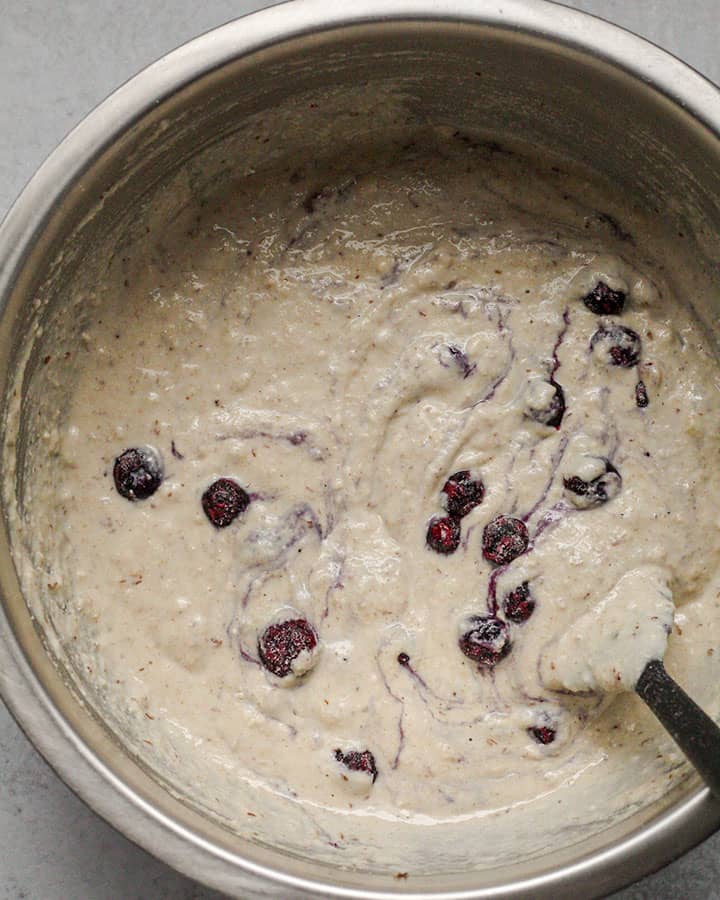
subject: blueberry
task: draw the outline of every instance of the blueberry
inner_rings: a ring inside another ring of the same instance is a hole
[[[625,368],[631,368],[639,363],[641,352],[641,340],[637,332],[623,326],[614,325],[602,325],[592,337],[590,345],[593,352],[603,354],[605,362],[610,365]]]
[[[318,636],[312,625],[306,619],[296,618],[269,625],[260,637],[258,643],[258,653],[265,668],[278,677],[283,678],[292,673],[299,676],[306,673],[312,665],[318,642]],[[308,655],[303,661],[302,670],[298,670],[294,663],[302,654]]]
[[[563,482],[565,490],[571,494],[570,498],[575,506],[579,508],[589,508],[601,505],[616,497],[622,486],[622,479],[617,469],[607,460],[603,460],[605,471],[595,478],[589,481],[576,476],[564,478]]]
[[[560,384],[552,380],[535,382],[528,393],[526,414],[535,421],[541,424],[558,429],[561,424],[566,408],[564,392]]]
[[[547,745],[554,742],[556,735],[556,730],[548,726],[535,726],[527,729],[529,734],[533,737],[534,740],[543,745]]]
[[[462,470],[452,475],[444,484],[442,491],[445,495],[445,506],[449,515],[456,518],[464,517],[482,502],[485,490],[483,482],[478,478],[473,478],[469,470]]]
[[[533,613],[535,606],[535,601],[530,591],[528,581],[521,584],[504,596],[503,603],[503,610],[507,619],[517,624],[521,624],[527,621]]]
[[[502,515],[497,517],[485,526],[482,537],[482,551],[485,559],[499,566],[507,565],[526,551],[529,543],[528,531],[524,523],[516,518]]]
[[[335,759],[351,771],[364,772],[371,776],[373,784],[378,776],[378,772],[374,756],[369,750],[359,751],[349,751],[344,753],[339,748],[334,751]]]
[[[625,305],[626,297],[624,291],[616,291],[610,288],[606,283],[599,281],[595,287],[583,298],[583,302],[589,310],[597,315],[618,315],[622,313]]]
[[[218,528],[228,527],[249,505],[250,499],[245,490],[233,480],[228,478],[220,478],[211,484],[202,495],[201,503],[204,511],[211,523]]]
[[[648,407],[649,401],[647,390],[643,381],[639,380],[636,385],[635,390],[636,405],[640,408]]]
[[[127,449],[116,458],[113,469],[113,477],[117,491],[128,500],[133,501],[146,499],[156,492],[163,480],[163,468],[158,452],[148,446]]]
[[[460,544],[461,532],[459,520],[451,515],[443,517],[436,517],[431,520],[428,527],[426,538],[428,546],[435,551],[445,555],[454,553]]]
[[[471,616],[465,621],[458,643],[463,654],[483,667],[492,668],[509,653],[511,647],[507,625],[497,617],[489,616]]]

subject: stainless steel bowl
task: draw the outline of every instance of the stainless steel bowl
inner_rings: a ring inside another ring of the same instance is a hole
[[[681,234],[711,289],[720,257],[720,92],[687,66],[642,40],[595,18],[538,0],[368,0],[296,0],[227,25],[184,46],[138,75],[93,112],[55,151],[24,191],[0,229],[0,377],[3,397],[19,362],[19,349],[35,325],[67,296],[67,285],[77,282],[100,237],[182,162],[249,123],[264,123],[262,142],[247,131],[245,165],[286,149],[289,140],[309,146],[341,129],[345,138],[374,129],[371,98],[397,104],[408,121],[437,123],[513,137],[560,152],[603,173],[624,194],[653,209]],[[238,838],[174,797],[122,749],[108,729],[79,701],[46,649],[42,620],[31,616],[19,587],[10,552],[8,524],[0,530],[0,687],[3,697],[30,738],[67,783],[98,812],[137,843],[185,873],[236,896],[262,893],[301,896],[307,892],[346,897],[589,897],[603,894],[664,864],[710,834],[718,824],[718,807],[693,780],[598,836],[545,857],[484,873],[457,873],[397,881],[392,876],[334,869]],[[327,100],[324,119],[296,112],[311,95]],[[712,330],[717,313],[707,309],[705,319]],[[22,471],[15,488],[22,494]]]

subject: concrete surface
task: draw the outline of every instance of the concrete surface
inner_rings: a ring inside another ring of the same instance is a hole
[[[237,0],[13,0],[0,0],[0,216],[5,212],[28,178],[61,137],[113,88],[160,55],[193,36],[267,3]],[[77,800],[34,751],[0,703],[0,900],[212,900],[221,896],[185,879],[128,842]],[[568,5],[589,11],[636,31],[677,54],[715,81],[720,83],[720,6],[716,0],[576,0]],[[720,897],[720,834],[659,873],[615,896],[615,900],[709,900]]]

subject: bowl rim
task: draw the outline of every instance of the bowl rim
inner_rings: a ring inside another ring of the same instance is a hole
[[[30,248],[37,242],[53,210],[87,166],[160,102],[215,69],[241,57],[311,34],[356,26],[383,23],[466,23],[522,32],[597,59],[649,85],[720,140],[720,90],[690,66],[646,40],[600,18],[545,0],[347,0],[341,5],[328,0],[290,0],[226,23],[175,49],[131,78],[86,116],[53,151],[25,187],[0,226],[0,313],[4,308]],[[718,805],[702,787],[619,843],[591,854],[558,870],[515,882],[510,886],[415,893],[407,882],[394,891],[351,888],[316,879],[300,877],[223,850],[148,803],[86,744],[57,709],[25,655],[4,607],[0,602],[0,695],[22,729],[57,774],[83,801],[128,838],[178,870],[213,887],[231,892],[251,887],[240,879],[253,876],[293,891],[339,897],[390,900],[400,895],[417,900],[468,900],[482,897],[561,896],[565,889],[582,886],[587,897],[619,887],[660,868],[713,833],[719,826]]]

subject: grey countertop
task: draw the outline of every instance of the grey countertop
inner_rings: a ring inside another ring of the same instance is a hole
[[[66,132],[110,91],[151,61],[189,38],[267,3],[243,0],[46,0],[0,0],[0,216],[4,213],[33,172]],[[33,749],[0,702],[0,900],[167,900],[210,900],[221,896],[180,876],[130,843],[97,817],[67,789]],[[720,6],[717,0],[576,0],[567,4],[591,12],[634,30],[676,54],[720,84]],[[616,895],[615,900],[706,900],[720,897],[720,833],[661,872]]]

